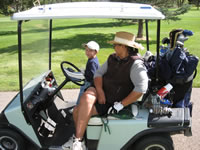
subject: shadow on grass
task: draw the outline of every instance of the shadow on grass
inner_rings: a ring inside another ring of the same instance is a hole
[[[17,31],[0,31],[0,36],[4,36],[13,35],[17,35]]]
[[[8,53],[11,54],[11,53],[16,54],[18,51],[18,45],[13,45],[5,48],[1,48],[0,50],[0,54]]]
[[[55,52],[61,50],[66,50],[79,49],[83,49],[82,44],[87,42],[91,40],[97,41],[102,49],[103,48],[104,48],[112,46],[106,42],[113,39],[112,38],[115,36],[112,34],[104,34],[98,33],[96,34],[77,34],[74,36],[70,38],[64,39],[53,39],[52,42],[52,51]],[[48,41],[42,40],[38,40],[27,44],[24,44],[21,48],[27,52],[29,51],[32,52],[38,48],[43,49],[48,47]],[[0,50],[0,54],[7,53],[14,53],[12,54],[18,53],[18,45],[14,45],[5,48],[1,48]],[[41,51],[42,53],[42,50]]]
[[[67,50],[71,50],[75,48],[79,49],[79,48],[83,49],[82,44],[87,42],[93,40],[99,43],[101,49],[102,48],[110,48],[113,46],[107,42],[113,40],[114,36],[114,34],[108,34],[96,33],[94,34],[75,34],[77,35],[70,38],[64,39],[54,39],[52,42],[52,51],[54,52],[58,51],[62,49]],[[154,40],[149,41],[149,45],[156,44],[156,41]],[[146,40],[142,40],[144,41],[139,41],[137,42],[143,44],[141,45],[146,45]]]
[[[82,43],[85,43],[91,40],[98,42],[101,48],[109,48],[113,46],[107,42],[114,39],[114,34],[107,34],[97,33],[93,34],[77,34],[70,38],[64,39],[65,38],[59,39],[52,39],[52,51],[55,52],[61,50],[71,50],[76,48],[77,49],[82,49]],[[124,26],[133,25],[133,23],[123,22],[117,21],[119,22],[114,21],[113,22],[105,23],[93,23],[78,25],[67,26],[62,26],[53,28],[53,32],[59,30],[69,29],[76,28],[78,29],[83,28],[104,28],[115,27],[120,26],[120,27]],[[0,50],[0,54],[7,53],[17,53],[18,51],[18,47],[17,45],[13,45],[6,48],[1,48]],[[40,40],[38,40],[31,43],[25,44],[24,44],[22,48],[24,48],[26,51],[33,50],[32,48],[34,47],[38,47],[38,45],[43,44],[44,45],[42,41]],[[35,30],[30,30],[26,31],[26,30],[22,33],[32,33],[45,32],[48,30],[44,29],[33,29]],[[0,35],[8,35],[17,34],[16,32],[12,31],[2,31],[4,32],[0,32]],[[156,41],[150,41],[150,45],[156,43]],[[146,41],[139,41],[139,43],[146,44]]]
[[[112,40],[114,36],[113,34],[107,34],[97,33],[95,34],[77,34],[77,35],[67,39],[54,39],[52,42],[52,51],[54,52],[58,51],[62,49],[66,50],[70,50],[75,48],[79,48],[83,49],[82,44],[87,42],[93,40],[99,43],[101,49],[102,48],[107,48],[112,46],[108,43],[106,42]]]
[[[137,41],[137,42],[142,44],[143,46],[146,45],[146,40],[141,40]],[[150,40],[149,43],[149,45],[157,44],[156,40]]]
[[[113,40],[114,36],[114,34],[108,34],[96,33],[94,34],[77,34],[74,36],[70,38],[64,39],[53,39],[52,42],[52,52],[56,52],[62,50],[82,49],[83,49],[82,45],[83,43],[87,43],[88,41],[93,40],[99,43],[101,49],[102,48],[110,48],[113,46],[107,42]],[[31,43],[25,44],[24,44],[22,48],[27,51],[31,51],[34,52],[35,48],[46,49],[48,46],[48,41],[38,40]],[[0,54],[7,53],[12,53],[14,54],[18,52],[18,46],[16,45],[12,45],[14,46],[8,46],[10,47],[0,49]],[[139,41],[139,43],[144,44],[142,45],[146,44],[146,41]],[[150,45],[152,44],[156,44],[156,41],[150,41]],[[41,51],[42,53],[42,50]]]
[[[104,28],[115,27],[119,27],[131,25],[134,25],[134,23],[125,22],[117,21],[119,22],[114,21],[113,22],[105,23],[90,23],[86,24],[78,25],[67,26],[67,24],[64,26],[57,27],[53,27],[53,31],[63,30],[66,29],[81,28]],[[33,30],[29,30],[23,31],[22,35],[23,34],[29,33],[47,32],[48,32],[48,29],[31,29]],[[17,35],[17,31],[4,31],[0,31],[0,36],[16,35]],[[15,29],[17,30],[17,28]]]
[[[58,51],[61,49],[69,50],[75,48],[82,48],[81,45],[83,43],[87,42],[91,40],[95,40],[96,41],[100,44],[101,48],[109,47],[109,45],[107,42],[108,40],[112,40],[112,39],[114,35],[108,34],[85,34],[79,35],[81,34],[77,34],[77,35],[69,39],[53,39],[52,42],[53,51]],[[133,23],[123,22],[117,21],[119,22],[114,21],[113,22],[105,23],[90,23],[86,24],[78,25],[67,26],[53,27],[53,32],[55,31],[67,29],[80,28],[105,28],[122,26],[133,25]],[[13,45],[8,47],[0,49],[0,54],[7,53],[17,53],[18,51],[18,47],[17,45]],[[25,30],[22,34],[22,35],[25,34],[44,32],[48,32],[47,29],[34,29],[30,30]],[[0,36],[5,36],[16,35],[17,37],[17,31],[0,31]],[[23,45],[23,47],[27,48],[27,50],[33,45],[37,45],[39,41],[35,41],[35,42]]]
[[[70,29],[77,28],[107,28],[116,27],[120,27],[132,25],[136,25],[133,23],[125,22],[117,21],[119,22],[114,21],[113,22],[105,23],[90,23],[86,24],[78,25],[67,26],[53,27],[53,31],[58,30]]]

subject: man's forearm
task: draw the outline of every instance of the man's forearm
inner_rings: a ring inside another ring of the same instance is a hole
[[[128,96],[121,101],[121,102],[124,107],[138,100],[138,99],[144,94],[139,92],[133,91],[128,95]]]
[[[105,95],[103,89],[103,78],[101,77],[95,77],[94,80],[95,87],[97,92],[97,99],[100,104],[105,104],[106,102]]]
[[[95,77],[94,79],[94,83],[96,90],[101,89],[102,89],[103,84],[102,81],[103,83],[103,78],[101,77]]]

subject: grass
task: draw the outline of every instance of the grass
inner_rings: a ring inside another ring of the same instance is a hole
[[[101,48],[98,54],[98,57],[101,65],[107,58],[107,56],[113,52],[113,47],[106,41],[112,40],[116,31],[128,31],[133,33],[137,33],[137,25],[126,23],[121,24],[118,20],[110,19],[64,19],[62,20],[53,20],[53,30],[52,53],[52,69],[59,85],[64,80],[64,76],[61,71],[60,66],[60,62],[66,60],[71,62],[80,68],[84,69],[87,59],[81,46],[81,44],[93,39],[98,42]],[[14,21],[10,21],[10,18],[1,16],[0,19],[0,91],[11,91],[19,89],[18,80],[18,68],[17,35],[17,23]],[[48,50],[44,47],[48,45],[48,41],[44,41],[42,34],[47,34],[45,27],[37,23],[37,24],[30,22],[26,23],[23,23],[23,29],[25,27],[23,40],[24,44],[23,48],[25,49],[23,56],[24,60],[23,67],[25,67],[26,71],[23,75],[25,83],[32,77],[42,70],[38,69],[43,65],[45,69],[49,67],[45,63],[48,59],[48,55],[40,52]],[[200,17],[200,12],[196,8],[191,10],[187,13],[180,16],[181,20],[175,22],[169,21],[171,22],[163,21],[161,23],[161,39],[164,37],[168,37],[171,30],[177,28],[188,29],[193,31],[194,35],[185,42],[185,46],[189,49],[191,53],[199,57],[200,57],[200,48],[198,39],[200,34],[199,26],[200,22],[199,15]],[[150,48],[150,49],[155,55],[156,43],[156,22],[149,22]],[[198,73],[193,85],[195,87],[200,87],[200,76]],[[79,88],[71,83],[64,87],[67,88]],[[41,30],[32,30],[32,26],[39,26]],[[145,48],[146,46],[144,41],[140,41]],[[31,52],[32,55],[26,55]],[[145,51],[141,51],[142,55]],[[38,59],[33,59],[34,56]]]

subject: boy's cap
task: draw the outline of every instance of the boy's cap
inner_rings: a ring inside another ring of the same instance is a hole
[[[85,48],[86,45],[89,49],[93,50],[96,50],[98,52],[100,48],[99,44],[97,42],[93,41],[89,41],[89,42],[85,44],[86,43],[82,44]]]

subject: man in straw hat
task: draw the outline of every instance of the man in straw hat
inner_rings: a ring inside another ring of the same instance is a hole
[[[112,44],[115,52],[109,56],[106,62],[99,68],[95,74],[94,79],[94,86],[89,87],[86,91],[82,96],[80,100],[80,104],[74,108],[73,115],[76,131],[75,135],[67,142],[61,147],[65,150],[70,149],[76,150],[77,149],[81,150],[85,150],[85,146],[83,140],[83,136],[87,126],[89,119],[94,115],[99,115],[101,116],[106,115],[110,107],[114,108],[116,112],[118,112],[130,104],[136,101],[146,92],[148,85],[148,80],[147,73],[142,60],[138,55],[138,49],[143,49],[142,45],[135,42],[135,36],[128,32],[117,32],[113,41],[108,42]]]

